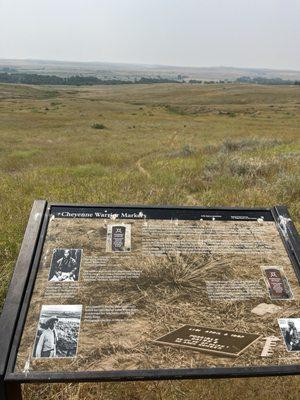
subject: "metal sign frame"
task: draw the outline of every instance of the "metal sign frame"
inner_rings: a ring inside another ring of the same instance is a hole
[[[69,218],[71,217],[64,212],[71,212],[74,218],[79,218],[84,213],[90,214],[89,218],[93,218],[93,212],[98,211],[133,213],[144,213],[149,218],[162,219],[209,220],[216,219],[237,221],[238,220],[255,220],[259,218],[275,222],[298,279],[300,283],[300,238],[285,206],[276,206],[272,208],[231,208],[225,207],[215,208],[199,207],[119,205],[84,205],[54,204],[41,200],[36,200],[33,205],[18,258],[15,267],[0,320],[0,398],[5,400],[16,399],[21,399],[21,383],[44,382],[77,382],[118,381],[178,379],[221,378],[249,376],[291,375],[300,373],[300,365],[269,366],[261,367],[223,367],[209,368],[175,369],[129,370],[109,371],[59,372],[38,372],[18,373],[14,372],[14,366],[38,269],[46,233],[50,213]]]

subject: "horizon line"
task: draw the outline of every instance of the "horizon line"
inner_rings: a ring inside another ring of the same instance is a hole
[[[178,68],[201,69],[226,68],[236,69],[255,70],[275,71],[279,71],[300,72],[300,69],[279,68],[263,67],[246,67],[227,65],[217,65],[205,66],[183,65],[161,64],[155,64],[127,62],[105,61],[83,61],[54,59],[28,58],[4,58],[0,57],[0,61],[26,61],[45,62],[68,63],[91,64],[105,64],[135,66],[153,67],[170,68]]]

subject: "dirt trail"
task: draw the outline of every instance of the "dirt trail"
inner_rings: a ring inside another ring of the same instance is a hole
[[[159,151],[155,150],[146,154],[141,158],[138,160],[137,160],[135,164],[137,168],[141,173],[149,178],[151,177],[151,174],[142,166],[142,162],[145,158],[150,156],[154,154],[159,154]],[[178,135],[177,130],[174,135],[170,138],[167,140],[168,141],[162,144],[168,147],[166,148],[172,148],[176,147],[176,142]]]
[[[138,169],[141,173],[149,178],[151,177],[150,173],[141,165],[142,159],[139,159],[136,163],[136,165]]]

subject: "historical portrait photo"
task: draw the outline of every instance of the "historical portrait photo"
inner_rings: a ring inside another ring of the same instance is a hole
[[[278,322],[280,327],[281,333],[284,339],[286,347],[289,352],[296,351],[300,351],[300,318],[286,318],[284,319],[278,319]]]
[[[69,358],[77,356],[76,355],[82,310],[82,305],[43,305],[41,310],[38,327],[34,344],[33,355],[34,358]]]
[[[131,224],[109,224],[107,227],[107,231],[106,252],[131,252]]]
[[[67,282],[78,281],[81,261],[82,257],[82,249],[54,249],[51,261],[49,276],[48,280],[52,282]]]

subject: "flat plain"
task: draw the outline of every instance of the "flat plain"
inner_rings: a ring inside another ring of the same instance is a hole
[[[170,204],[213,206],[271,206],[277,204],[286,204],[299,230],[300,222],[300,86],[268,86],[220,84],[204,85],[175,84],[69,87],[10,85],[1,84],[0,89],[0,220],[0,303],[3,303],[33,200],[41,197],[50,201],[75,203]],[[237,399],[270,399],[277,398],[298,399],[300,386],[299,377],[271,377],[247,379],[157,382],[115,383],[41,386],[29,385],[24,388],[24,399],[30,399],[100,399]]]

